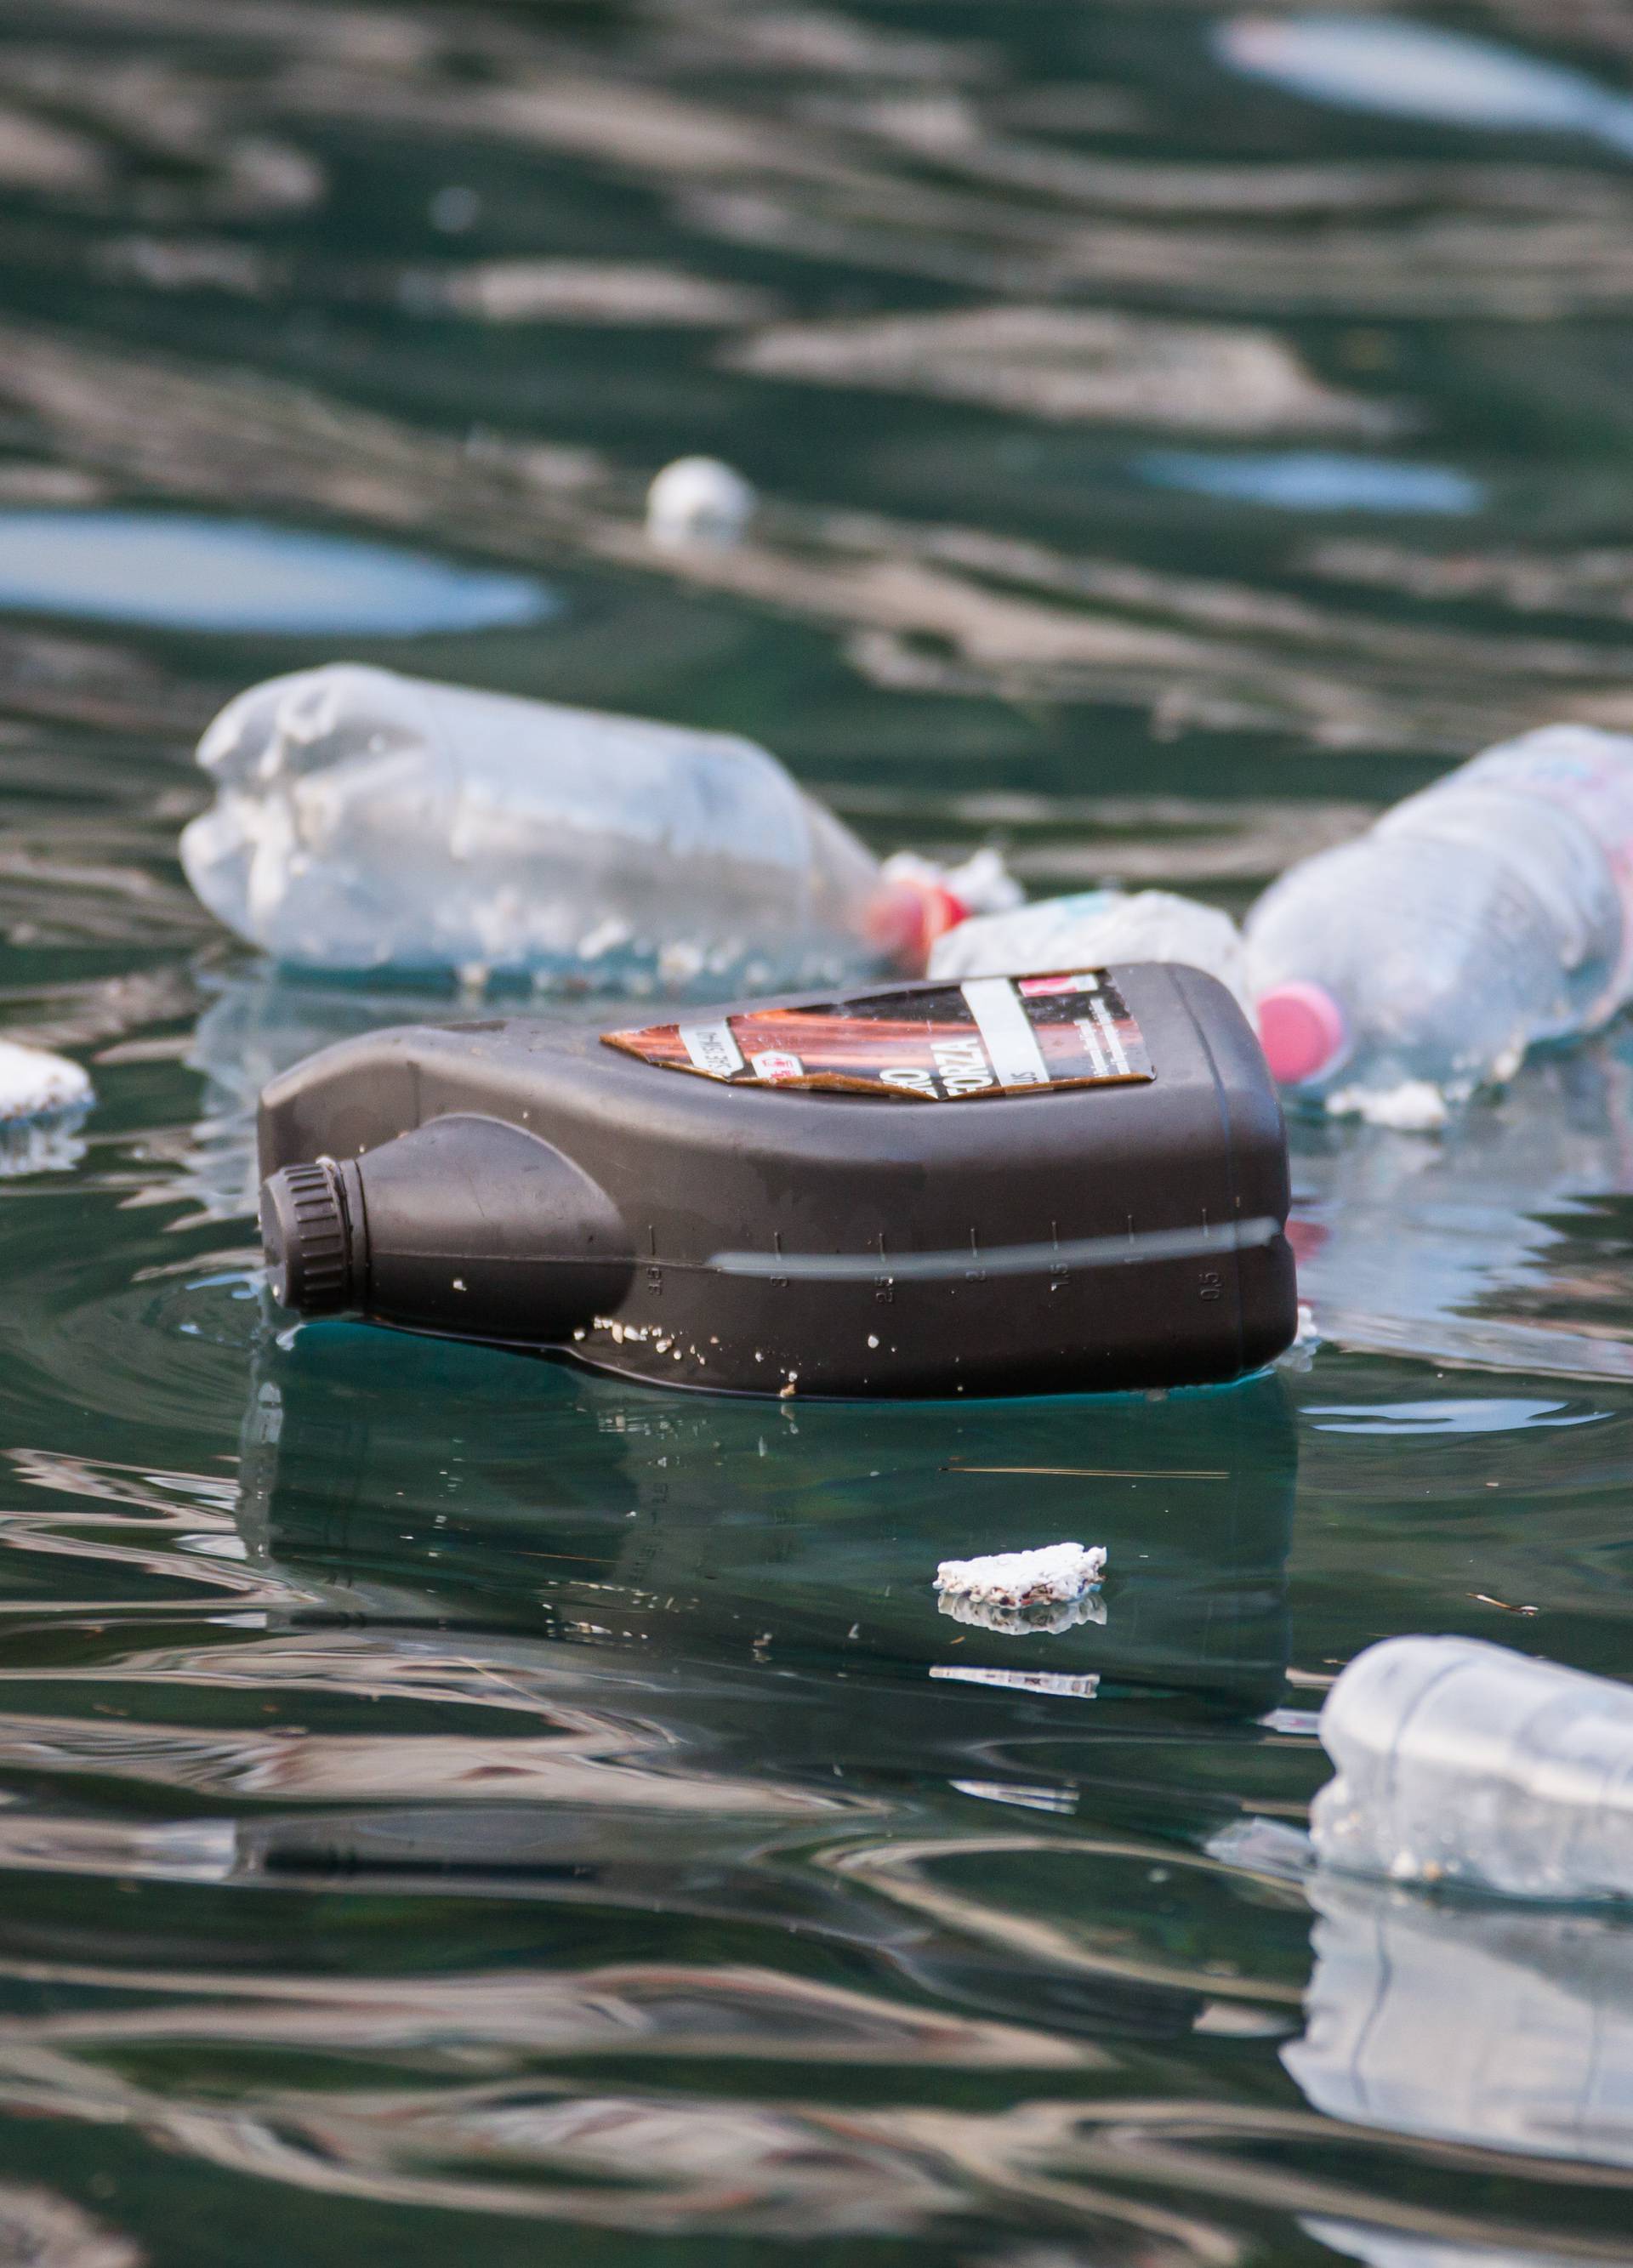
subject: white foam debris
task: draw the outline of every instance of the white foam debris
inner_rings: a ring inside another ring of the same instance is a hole
[[[1357,1116],[1371,1125],[1393,1130],[1413,1132],[1437,1131],[1447,1123],[1450,1108],[1447,1093],[1431,1081],[1408,1079],[1386,1090],[1349,1087],[1335,1091],[1326,1098],[1326,1108],[1329,1116]]]
[[[1100,1583],[1107,1557],[1106,1547],[1086,1547],[1076,1542],[1064,1542],[1049,1546],[939,1563],[934,1587],[945,1597],[955,1596],[977,1605],[1015,1610],[1074,1602]]]
[[[80,1065],[61,1056],[0,1039],[0,1124],[63,1114],[88,1107],[94,1094],[90,1079]]]
[[[666,549],[695,544],[728,548],[740,541],[756,513],[758,499],[755,489],[742,475],[720,460],[705,456],[689,456],[675,460],[662,469],[651,483],[647,500],[647,532],[652,542]]]

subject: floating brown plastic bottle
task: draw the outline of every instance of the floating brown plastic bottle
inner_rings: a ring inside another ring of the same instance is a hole
[[[889,1396],[1057,1393],[1226,1381],[1259,1367],[1290,1344],[1297,1325],[1284,1128],[1260,1050],[1239,1008],[1220,983],[1185,966],[1141,964],[1016,979],[995,977],[705,1011],[669,1022],[619,1029],[521,1020],[389,1030],[325,1050],[270,1085],[262,1101],[262,1224],[275,1295],[305,1314],[354,1313],[386,1325],[557,1353],[662,1385],[787,1395]]]

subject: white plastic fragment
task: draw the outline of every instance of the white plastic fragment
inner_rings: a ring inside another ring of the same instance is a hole
[[[990,912],[972,905],[972,917],[936,940],[928,962],[931,976],[957,980],[991,975],[1016,976],[1132,961],[1181,963],[1201,968],[1226,985],[1245,1006],[1247,999],[1244,946],[1233,920],[1219,909],[1169,892],[1149,890],[1129,895],[1108,887]]]
[[[957,1597],[971,1603],[1013,1610],[1075,1602],[1100,1583],[1107,1557],[1105,1546],[1086,1547],[1076,1542],[1065,1542],[1046,1547],[939,1563],[935,1588],[944,1597]]]
[[[1408,1079],[1391,1087],[1378,1089],[1353,1086],[1336,1090],[1326,1099],[1326,1114],[1334,1117],[1353,1116],[1377,1127],[1400,1132],[1434,1132],[1446,1125],[1452,1101],[1462,1099],[1431,1081]]]
[[[80,1065],[61,1056],[0,1039],[0,1123],[14,1123],[87,1108],[94,1097],[91,1081]]]
[[[683,457],[670,463],[657,475],[647,491],[647,531],[651,541],[665,549],[696,544],[728,548],[741,540],[755,515],[759,499],[754,488],[740,473],[719,460],[701,455]]]
[[[946,889],[972,918],[1004,915],[1022,907],[1025,893],[1008,870],[998,850],[987,844],[960,864],[949,867],[910,851],[897,851],[884,861],[883,870],[887,879]],[[933,956],[929,973],[942,974]],[[1011,973],[997,970],[979,973]]]

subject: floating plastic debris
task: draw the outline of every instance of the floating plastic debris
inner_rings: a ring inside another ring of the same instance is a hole
[[[1318,1860],[1336,1869],[1425,1886],[1456,1884],[1527,1898],[1597,1899],[1633,1896],[1633,1689],[1474,1639],[1415,1635],[1371,1646],[1343,1671],[1321,1709],[1320,1736],[1337,1775],[1316,1797],[1310,1820]]]
[[[653,481],[647,495],[647,527],[650,540],[662,548],[678,548],[692,543],[727,549],[742,540],[757,509],[757,495],[750,482],[723,461],[705,456],[689,456],[670,462]]]
[[[1116,972],[890,986],[608,1028],[525,1018],[406,1027],[328,1050],[266,1087],[259,1109],[263,1231],[275,1298],[299,1313],[365,1314],[382,1323],[543,1350],[655,1382],[799,1397],[1043,1394],[1238,1380],[1284,1350],[1297,1328],[1293,1256],[1281,1226],[1288,1192],[1285,1137],[1263,1060],[1239,1007],[1201,971],[1141,963]],[[1069,1543],[1006,1587],[1003,1567],[963,1571],[999,1603],[1077,1597],[1105,1558]],[[693,1278],[685,1317],[673,1311],[676,1270]]]
[[[1021,908],[1025,892],[1007,869],[1001,854],[992,846],[984,846],[962,863],[950,868],[910,851],[899,851],[884,859],[883,870],[887,880],[923,890],[944,893],[950,898],[959,921],[968,916],[993,916]]]
[[[1432,1129],[1480,1086],[1510,1079],[1531,1044],[1578,1036],[1607,1022],[1633,994],[1633,736],[1574,723],[1535,730],[1487,751],[1382,814],[1365,836],[1292,865],[1252,906],[1245,924],[1246,957],[1261,1042],[1274,1076],[1307,1102],[1405,1130]]]
[[[1433,1132],[1444,1128],[1449,1119],[1452,1102],[1460,1098],[1455,1093],[1427,1080],[1409,1079],[1386,1088],[1349,1087],[1334,1090],[1326,1099],[1325,1108],[1331,1117],[1356,1117],[1370,1124],[1399,1132]]]
[[[955,1596],[972,1605],[1014,1610],[1077,1602],[1101,1581],[1107,1555],[1105,1546],[1089,1547],[1070,1541],[1043,1547],[939,1563],[935,1587],[944,1601]]]
[[[336,664],[250,687],[213,720],[197,751],[218,799],[182,832],[181,855],[190,885],[217,917],[286,964],[333,970],[511,971],[575,986],[684,991],[706,981],[726,992],[838,979],[892,964],[920,967],[927,937],[964,911],[945,888],[885,877],[870,851],[763,749],[739,737],[437,684],[360,665]]]
[[[63,1057],[0,1039],[0,1125],[10,1126],[88,1108],[94,1098],[90,1078],[78,1064]]]
[[[1247,993],[1244,946],[1237,926],[1224,912],[1174,894],[1154,890],[1127,895],[1109,887],[1039,902],[1010,911],[975,915],[936,940],[931,950],[929,974],[956,979],[992,976],[1019,976],[1133,961],[1176,962],[1196,967],[1220,979],[1245,1006]]]
[[[0,610],[218,632],[392,637],[528,625],[560,611],[556,595],[531,578],[468,568],[425,554],[344,536],[181,513],[109,511],[0,511]]]

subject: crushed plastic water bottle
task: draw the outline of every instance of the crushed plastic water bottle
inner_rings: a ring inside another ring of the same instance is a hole
[[[1349,1664],[1329,1693],[1319,1719],[1320,1738],[1337,1771],[1312,1807],[1312,1840],[1319,1861],[1337,1869],[1425,1885],[1456,1884],[1530,1898],[1586,1900],[1633,1896],[1633,1689],[1472,1639],[1408,1636],[1375,1644]]]
[[[928,974],[955,981],[980,976],[1039,974],[1127,961],[1179,962],[1199,968],[1223,982],[1246,1005],[1245,960],[1240,934],[1228,914],[1166,891],[1149,890],[1130,895],[1104,887],[988,914],[976,914],[938,938],[931,948]]]
[[[884,872],[862,843],[763,749],[743,739],[432,683],[366,666],[338,664],[271,680],[239,695],[208,727],[197,759],[217,784],[216,802],[182,832],[181,861],[196,895],[228,927],[284,963],[323,971],[530,975],[536,983],[631,990],[743,990],[836,983],[886,966],[918,969],[930,939],[966,909],[948,886]]]
[[[1496,747],[1385,814],[1363,837],[1296,865],[1259,899],[1245,924],[1248,970],[1265,1054],[1277,1079],[1334,1115],[1356,1114],[1405,1129],[1434,1125],[1480,1086],[1509,1078],[1533,1043],[1578,1035],[1607,1022],[1633,993],[1633,737],[1562,724]]]

